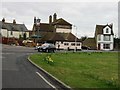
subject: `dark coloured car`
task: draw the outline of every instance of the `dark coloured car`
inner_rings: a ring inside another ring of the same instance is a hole
[[[84,46],[82,46],[82,49],[85,50],[91,50],[90,47]]]
[[[55,52],[56,48],[54,44],[48,43],[46,43],[41,46],[37,47],[39,53],[40,52]]]

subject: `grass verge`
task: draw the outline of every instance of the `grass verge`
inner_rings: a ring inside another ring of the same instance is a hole
[[[68,53],[46,53],[34,54],[30,56],[30,59],[35,63],[57,78],[66,84],[73,88],[114,88],[118,87],[118,53],[116,52],[80,52],[74,53],[70,52]]]

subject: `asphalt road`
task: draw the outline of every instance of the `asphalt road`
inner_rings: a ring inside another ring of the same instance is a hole
[[[43,90],[43,88],[46,88],[50,90],[54,90],[53,87],[52,87],[41,78],[38,74],[42,75],[42,74],[39,69],[38,69],[31,64],[27,59],[28,55],[33,53],[37,53],[37,51],[32,48],[28,48],[24,47],[14,46],[2,45],[2,88],[35,88],[39,88],[39,90]],[[53,82],[48,79],[46,80],[52,83],[55,83]],[[25,89],[21,89],[23,90]]]

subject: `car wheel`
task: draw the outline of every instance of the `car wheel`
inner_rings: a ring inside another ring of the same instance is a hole
[[[40,52],[40,49],[38,49],[38,52]]]

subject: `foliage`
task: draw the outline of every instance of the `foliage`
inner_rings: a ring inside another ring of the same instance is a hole
[[[23,34],[23,39],[26,40],[26,33]]]
[[[19,39],[22,39],[22,37],[23,36],[19,35]]]
[[[87,40],[87,36],[82,36],[81,39],[83,42],[86,38]]]
[[[48,63],[48,64],[53,65],[53,61],[50,55],[47,55],[46,58],[45,56],[43,60]]]

